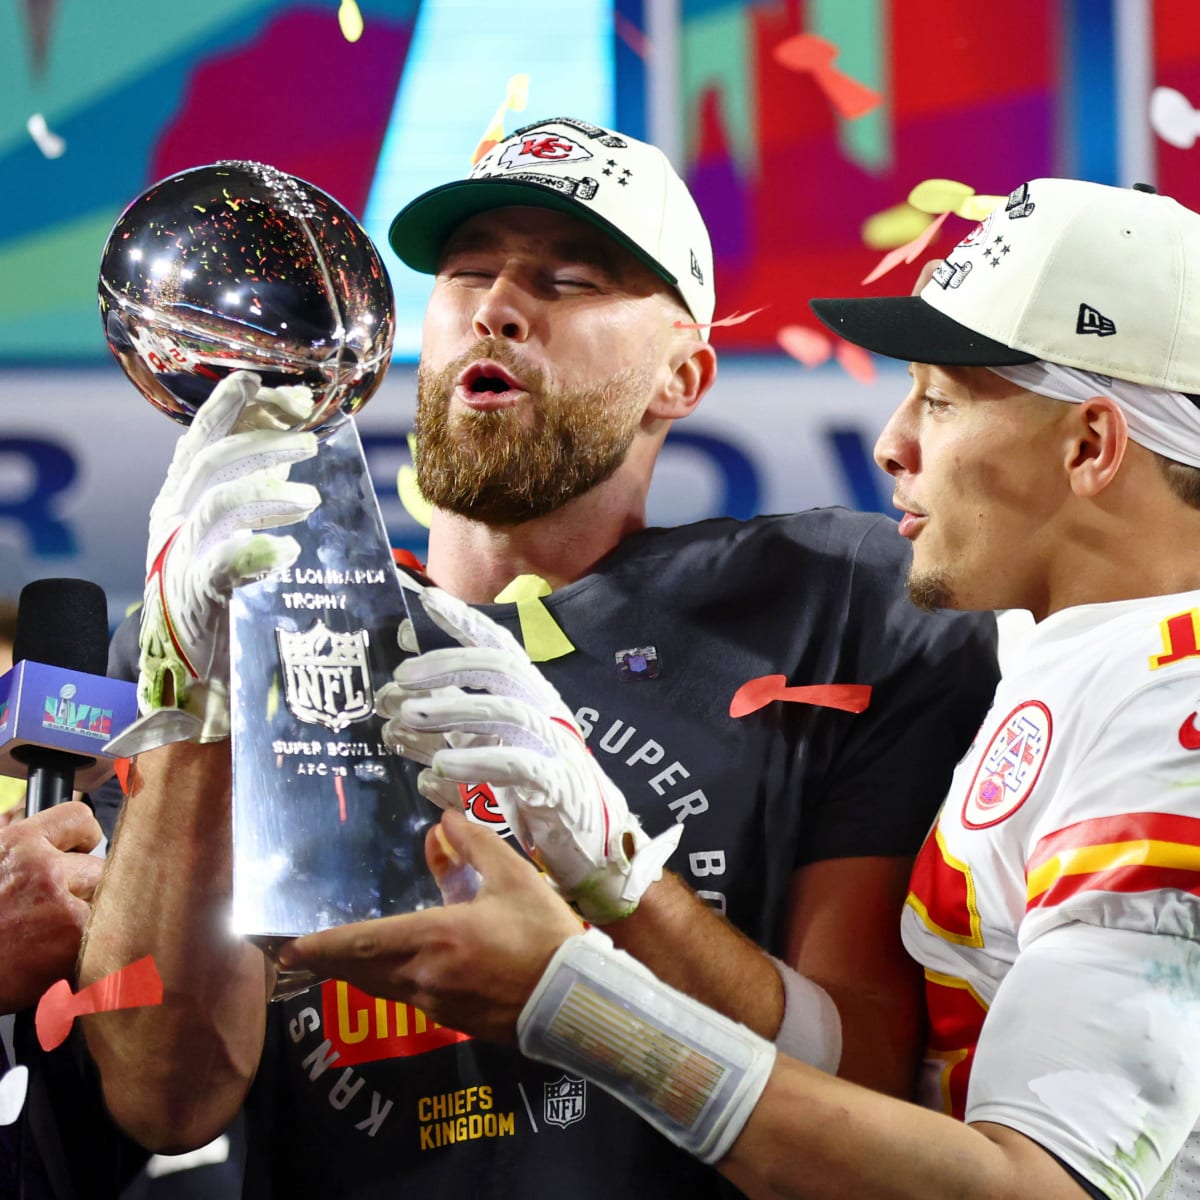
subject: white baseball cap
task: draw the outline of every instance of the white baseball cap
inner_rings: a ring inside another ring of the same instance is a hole
[[[832,331],[872,351],[909,361],[948,366],[1014,366],[1040,360],[1181,393],[1200,393],[1200,216],[1144,184],[1125,189],[1076,180],[1044,178],[1020,186],[950,252],[918,296],[811,300],[813,311]]]
[[[435,274],[442,245],[462,222],[477,213],[511,205],[548,208],[584,219],[605,232],[676,289],[697,324],[711,322],[715,305],[712,250],[707,230],[693,197],[664,154],[654,146],[573,118],[553,118],[523,127],[497,144],[480,159],[467,178],[436,187],[412,200],[392,221],[388,241],[400,259],[419,272]]]

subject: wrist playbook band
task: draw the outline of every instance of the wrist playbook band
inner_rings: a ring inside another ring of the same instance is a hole
[[[708,1163],[716,1163],[728,1153],[762,1093],[775,1060],[775,1047],[749,1030],[666,985],[598,930],[592,929],[567,939],[555,954],[518,1019],[519,1044],[526,1055],[573,1072],[606,1089],[676,1144]]]

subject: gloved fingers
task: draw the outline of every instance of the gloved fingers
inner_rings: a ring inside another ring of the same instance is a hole
[[[305,385],[282,385],[284,386],[260,388],[253,402],[246,406],[234,428],[235,433],[254,429],[291,430],[305,422],[312,416],[314,405],[312,389]]]
[[[405,727],[394,721],[387,721],[382,727],[381,734],[384,744],[393,752],[428,767],[432,764],[434,754],[448,745],[442,733],[421,733]]]
[[[185,521],[176,542],[191,546],[191,553],[202,558],[220,543],[242,532],[277,528],[304,521],[320,504],[320,493],[311,485],[258,477],[225,485],[209,494]]]
[[[455,732],[482,736],[492,741],[532,750],[544,756],[566,755],[585,752],[583,743],[529,705],[517,700],[485,693],[467,693],[442,689],[427,695],[413,698],[403,703],[395,720],[399,726],[421,731]]]
[[[478,689],[519,700],[540,710],[569,720],[570,716],[557,693],[520,649],[515,652],[497,647],[468,646],[433,650],[402,661],[392,674],[397,685],[422,692],[449,686]]]
[[[271,535],[240,530],[203,551],[197,568],[207,572],[209,586],[205,591],[227,597],[234,587],[260,579],[272,572],[291,565],[301,552],[298,542],[290,536]]]
[[[436,625],[465,646],[486,646],[511,652],[523,658],[527,658],[525,650],[509,632],[483,613],[439,588],[429,586],[421,594],[421,601],[427,613]]]
[[[233,481],[257,475],[267,478],[286,479],[292,463],[315,456],[317,449],[316,436],[309,432],[290,433],[256,431],[236,434],[204,447],[187,465],[167,492],[170,508],[185,514],[208,492]]]
[[[405,701],[424,698],[429,694],[427,691],[410,689],[393,682],[389,682],[378,689],[374,697],[375,712],[385,719],[397,718],[401,716],[402,705]],[[460,694],[460,689],[448,687],[441,690],[456,695]]]
[[[463,807],[461,790],[457,782],[438,777],[432,770],[426,769],[419,773],[417,779],[417,790],[424,797],[445,811],[462,811]]]
[[[177,446],[176,457],[178,462],[181,449],[187,454],[195,454],[211,443],[225,438],[236,426],[247,406],[252,403],[260,390],[261,380],[257,374],[245,370],[234,372],[219,382],[199,409]]]
[[[433,757],[432,771],[441,778],[467,784],[485,782],[494,789],[519,788],[521,802],[536,807],[545,802],[545,797],[557,793],[565,781],[566,773],[556,769],[554,763],[535,750],[508,745],[483,745],[461,748],[449,748],[438,751]]]

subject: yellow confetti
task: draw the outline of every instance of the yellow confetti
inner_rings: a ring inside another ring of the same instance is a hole
[[[26,793],[26,784],[24,780],[7,776],[0,776],[0,815],[5,815],[24,805]]]
[[[419,488],[415,466],[405,465],[400,467],[397,478],[397,492],[403,506],[410,516],[424,528],[429,528],[431,523],[432,506],[425,498]],[[410,432],[407,437],[410,454],[415,465],[417,454],[417,444],[415,434]]]
[[[968,220],[983,221],[1004,198],[999,196],[975,194],[963,201],[955,211],[956,215]]]
[[[346,41],[352,43],[357,42],[362,36],[364,29],[364,22],[356,0],[341,0],[338,12],[338,21],[341,32]]]
[[[488,151],[505,137],[504,127],[505,115],[508,110],[523,112],[528,102],[529,78],[528,74],[518,74],[510,77],[507,82],[505,96],[476,147],[471,159],[471,165],[476,164]]]
[[[871,250],[888,250],[905,245],[921,234],[929,226],[931,218],[908,203],[901,203],[867,218],[862,227],[862,241]]]
[[[279,710],[279,680],[276,674],[272,679],[269,691],[268,690],[266,709],[266,722],[271,723]]]
[[[908,204],[921,211],[933,215],[949,212],[969,220],[979,221],[985,219],[1002,197],[977,194],[970,186],[957,181],[936,178],[924,181],[913,188],[908,197]]]
[[[547,581],[537,575],[526,574],[515,577],[495,598],[495,603],[516,603],[524,647],[532,661],[541,662],[560,657],[576,649],[539,598],[551,594],[552,590]]]

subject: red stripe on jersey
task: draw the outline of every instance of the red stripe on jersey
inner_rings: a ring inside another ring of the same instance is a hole
[[[1179,843],[1200,846],[1200,818],[1164,813],[1138,812],[1081,821],[1063,828],[1039,840],[1026,865],[1027,875],[1058,854],[1088,846],[1139,841],[1155,841]]]
[[[1052,907],[1083,892],[1100,891],[1124,894],[1168,889],[1200,896],[1200,871],[1190,869],[1155,866],[1118,866],[1111,869],[1082,874],[1060,875],[1043,892],[1027,901],[1027,912],[1037,908]]]

